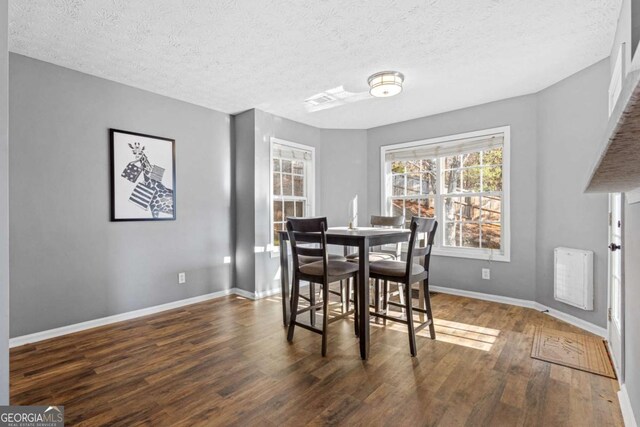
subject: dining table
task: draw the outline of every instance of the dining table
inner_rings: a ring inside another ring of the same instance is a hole
[[[372,247],[409,241],[410,231],[405,229],[399,229],[364,227],[351,228],[345,227],[333,227],[327,229],[326,236],[327,244],[357,248],[359,268],[357,289],[358,295],[358,331],[360,355],[363,360],[367,360],[369,356],[370,340],[370,323],[369,306],[370,302],[369,287],[369,259],[366,255]],[[291,283],[289,277],[289,240],[287,231],[279,231],[280,252],[281,288],[283,320],[286,327],[289,321],[291,311],[290,292]]]

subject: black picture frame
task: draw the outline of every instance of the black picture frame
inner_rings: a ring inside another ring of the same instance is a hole
[[[176,221],[176,155],[174,139],[146,134],[110,128],[109,133],[110,175],[110,222],[145,221]],[[145,155],[150,151],[160,155],[163,167],[156,164],[151,164],[151,160]],[[170,174],[163,174],[169,165],[171,169]],[[128,157],[124,147],[128,147],[130,153]],[[126,164],[125,169],[121,168]]]

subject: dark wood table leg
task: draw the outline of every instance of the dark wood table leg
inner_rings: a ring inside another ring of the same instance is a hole
[[[287,245],[287,241],[282,240],[280,246],[281,292],[283,316],[283,322],[285,327],[288,326],[290,315],[291,306],[290,305],[290,297],[289,292],[290,292],[288,260]]]
[[[360,240],[358,248],[359,252],[358,302],[359,306],[359,336],[360,352],[362,360],[367,360],[369,355],[370,338],[369,333],[370,326],[369,303],[369,261],[368,257],[369,247],[369,242],[366,237]]]

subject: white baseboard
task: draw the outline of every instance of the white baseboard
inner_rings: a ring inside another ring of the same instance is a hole
[[[238,288],[234,288],[186,299],[97,319],[17,337],[11,338],[9,343],[11,348],[97,327],[132,319],[168,310],[233,294],[253,300],[269,297],[280,293],[280,287],[254,293]],[[430,286],[431,290],[438,292],[478,299],[530,308],[542,311],[548,311],[549,315],[603,337],[607,336],[606,330],[583,320],[532,301],[470,291],[436,286]]]
[[[34,333],[27,335],[11,338],[9,342],[10,349],[16,347],[90,329],[165,311],[189,305],[214,299],[233,294],[253,300],[268,297],[280,293],[280,287],[255,293],[236,288],[221,291],[163,304],[97,319]]]
[[[608,336],[607,328],[603,328],[592,323],[549,307],[539,303],[535,303],[535,308],[539,311],[547,311],[546,315],[547,314],[560,320],[564,321],[582,329],[586,330],[594,334],[606,339]]]
[[[22,336],[11,338],[9,342],[10,348],[41,341],[73,333],[132,319],[157,313],[201,302],[218,298],[236,293],[234,288],[176,301],[110,316],[70,325]]]
[[[463,290],[452,288],[436,286],[428,286],[431,291],[454,295],[489,301],[524,307],[531,308],[535,308],[535,302],[532,301],[502,296],[471,291]]]
[[[618,393],[618,397],[620,405],[625,427],[638,427],[633,411],[628,393],[625,385],[623,383],[619,392]]]
[[[607,330],[591,323],[549,307],[534,301],[501,296],[477,292],[437,286],[430,286],[430,290],[443,293],[461,296],[483,300],[507,304],[529,308],[545,312],[551,316],[602,337],[607,338]]]
[[[271,296],[276,295],[281,293],[281,288],[279,284],[277,287],[262,291],[256,292],[255,294],[255,298],[253,299],[259,299],[266,298]]]
[[[254,300],[256,299],[255,294],[256,293],[251,292],[238,288],[233,288],[232,291],[233,294],[249,299]]]

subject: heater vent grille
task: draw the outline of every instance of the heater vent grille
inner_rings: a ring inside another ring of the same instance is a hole
[[[589,251],[562,247],[557,247],[554,252],[554,298],[559,301],[578,307],[585,310],[593,310],[593,252]]]

